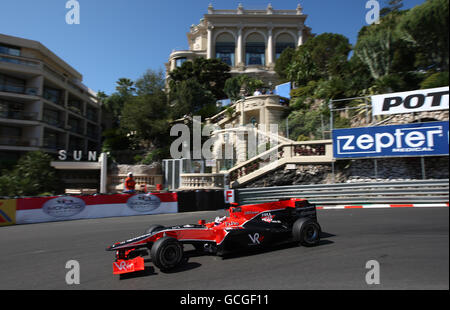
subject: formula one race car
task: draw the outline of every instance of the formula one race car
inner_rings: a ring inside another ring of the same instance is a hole
[[[290,199],[266,203],[239,206],[235,204],[228,209],[229,217],[217,217],[214,222],[206,223],[202,220],[195,224],[167,227],[159,225],[153,225],[148,228],[144,235],[121,242],[116,243],[106,249],[109,251],[116,251],[116,259],[113,266],[113,274],[121,274],[144,270],[144,256],[150,252],[151,262],[162,271],[167,271],[176,267],[185,260],[183,248],[183,244],[192,244],[196,250],[220,256],[234,251],[259,248],[286,242],[296,242],[305,246],[313,246],[319,243],[321,228],[317,221],[316,206],[303,199]]]

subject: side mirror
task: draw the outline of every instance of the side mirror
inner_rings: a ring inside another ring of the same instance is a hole
[[[200,225],[205,225],[206,221],[204,220],[199,220],[198,223]]]

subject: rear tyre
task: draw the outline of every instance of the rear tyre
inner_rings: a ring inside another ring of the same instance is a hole
[[[149,226],[145,232],[145,234],[148,234],[156,232],[163,229],[165,227],[163,226],[158,224],[154,224],[154,225]]]
[[[311,219],[307,218],[299,218],[293,225],[292,232],[294,241],[298,242],[304,246],[314,246],[318,244],[320,240],[320,236],[321,230],[320,225],[315,221]]]
[[[154,243],[151,249],[150,253],[153,264],[157,267],[162,271],[168,271],[174,268],[180,264],[183,260],[183,246],[179,241],[174,238],[165,236],[159,239]]]

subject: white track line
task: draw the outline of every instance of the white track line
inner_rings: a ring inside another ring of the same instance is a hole
[[[347,205],[325,206],[317,206],[318,211],[319,210],[338,209],[367,209],[390,208],[432,208],[445,207],[449,207],[449,203],[436,203],[432,204],[371,204],[351,205]]]

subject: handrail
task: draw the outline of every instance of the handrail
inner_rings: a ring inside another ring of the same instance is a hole
[[[277,156],[277,159],[284,158],[282,159],[294,158],[298,158],[310,156],[327,156],[326,148],[323,149],[323,154],[316,154],[312,153],[307,155],[295,155],[295,146],[308,146],[332,144],[332,140],[319,140],[317,141],[305,141],[297,142],[283,143],[279,144],[264,152],[259,154],[256,156],[228,170],[226,173],[230,175],[230,181],[234,181],[240,178],[234,175],[238,169],[245,169],[245,167],[250,165],[252,166],[251,171],[246,173],[247,175],[259,169],[254,168],[254,163],[259,160],[260,161],[266,161],[266,157],[270,156],[275,150],[279,153],[273,156]],[[290,148],[288,157],[284,155],[284,148]],[[281,153],[279,152],[281,148]]]

